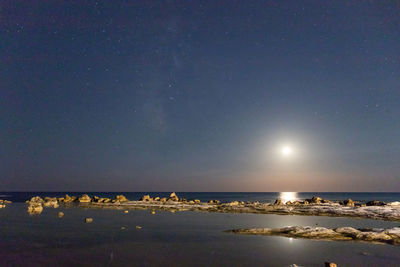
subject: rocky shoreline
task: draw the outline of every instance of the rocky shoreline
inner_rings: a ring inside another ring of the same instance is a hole
[[[356,229],[351,227],[327,228],[322,227],[298,226],[288,226],[290,227],[278,228],[265,228],[243,229],[228,230],[226,232],[238,234],[253,235],[281,236],[293,238],[299,238],[323,240],[340,241],[358,241],[396,245],[400,245],[400,227],[398,227],[387,229],[379,229],[375,228],[369,229]]]
[[[374,200],[364,203],[356,202],[350,199],[334,202],[317,197],[300,201],[287,201],[286,203],[279,199],[272,203],[249,202],[235,201],[224,203],[218,200],[211,200],[207,202],[202,202],[197,199],[189,200],[178,197],[175,193],[171,193],[168,198],[155,196],[145,195],[139,200],[128,200],[124,195],[117,195],[114,199],[96,196],[91,197],[87,194],[80,196],[71,196],[67,195],[61,198],[51,197],[34,197],[27,201],[28,205],[28,212],[31,214],[40,214],[44,208],[57,208],[61,205],[65,206],[74,205],[84,206],[90,208],[113,209],[135,209],[175,211],[196,211],[230,213],[245,213],[268,214],[291,215],[325,216],[346,217],[353,217],[374,219],[395,221],[400,220],[400,202],[386,203]]]

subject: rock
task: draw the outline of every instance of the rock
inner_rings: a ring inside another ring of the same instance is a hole
[[[142,201],[150,201],[151,198],[150,195],[145,195],[139,200]]]
[[[111,199],[109,198],[102,198],[102,203],[107,203],[111,202]]]
[[[92,223],[93,222],[93,218],[87,217],[89,218],[85,218],[85,223]]]
[[[45,197],[45,199],[43,205],[46,207],[50,207],[57,208],[59,207],[57,198],[56,197],[50,198],[52,197]]]
[[[214,202],[215,201],[211,200],[207,203],[212,204],[214,204]]]
[[[166,198],[162,198],[161,197],[160,202],[164,202],[163,203],[167,201],[167,199]]]
[[[64,203],[70,203],[76,200],[76,197],[72,196],[74,197],[72,197],[67,194],[66,194],[65,198],[63,200]]]
[[[142,229],[142,227],[138,225],[137,224],[136,229]]]
[[[196,203],[192,200],[191,200],[187,203],[190,204],[194,204]]]
[[[300,205],[301,204],[299,200],[298,202],[297,200],[293,202],[292,205]]]
[[[160,201],[160,197],[156,197],[155,196],[154,201]]]
[[[78,201],[81,203],[89,203],[91,202],[91,198],[86,194],[82,195],[82,196],[78,198]]]
[[[238,206],[240,203],[237,201],[233,201],[226,204],[229,206]]]
[[[292,202],[290,201],[288,201],[284,204],[287,205],[292,205]]]
[[[325,267],[337,267],[337,264],[336,264],[332,262],[325,262]]]
[[[28,213],[30,213],[32,215],[36,214],[40,214],[43,210],[43,207],[41,203],[30,203],[30,205],[28,207]]]
[[[37,196],[36,197],[32,197],[31,199],[27,201],[27,203],[32,204],[42,204],[44,201],[41,197]]]
[[[127,210],[125,210],[124,213],[129,213],[129,211]]]
[[[169,200],[175,201],[179,201],[179,199],[175,192],[174,192],[170,194]]]
[[[310,202],[308,203],[316,204],[320,204],[322,200],[322,198],[317,196],[313,196],[312,199],[308,200]]]
[[[64,214],[63,212],[58,212],[58,217],[61,218],[65,215]]]
[[[277,199],[276,200],[274,204],[275,205],[284,205],[283,201],[281,201],[283,200],[279,198]]]
[[[309,201],[308,200],[304,200],[302,204],[304,205],[308,205],[309,203]]]
[[[387,203],[376,200],[372,200],[374,201],[370,201],[366,203],[366,206],[382,206],[387,205],[385,204]]]
[[[130,201],[123,195],[117,195],[116,198],[117,201],[121,202],[125,202]]]
[[[194,202],[196,203],[200,203],[200,200],[199,199],[195,199]]]
[[[343,201],[343,205],[350,207],[354,207],[355,205],[354,201],[350,199],[345,200]]]
[[[125,230],[127,228],[123,226],[122,225],[121,230]]]
[[[153,209],[151,212],[152,215],[156,214],[156,213]]]
[[[5,208],[7,206],[4,204],[0,204],[0,208]]]
[[[330,204],[331,202],[332,201],[325,199],[321,201],[323,202],[321,203]]]

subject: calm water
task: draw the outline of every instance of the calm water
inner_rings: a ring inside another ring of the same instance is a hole
[[[266,215],[258,214],[232,214],[189,212],[157,212],[153,215],[148,211],[131,211],[126,214],[121,210],[99,210],[74,207],[46,208],[41,215],[31,216],[26,211],[26,203],[14,203],[0,210],[0,266],[288,266],[292,264],[303,266],[321,266],[324,261],[333,261],[342,266],[399,266],[400,258],[400,247],[351,242],[318,241],[277,237],[235,235],[222,232],[227,229],[247,227],[281,227],[289,225],[315,225],[331,227],[345,226],[362,227],[390,227],[399,226],[400,222],[390,222],[371,220],[327,217]],[[228,201],[235,199],[244,200],[273,201],[280,193],[180,193],[179,196],[204,200],[217,199]],[[334,200],[349,197],[359,201],[374,199],[386,201],[396,201],[399,194],[373,194],[369,193],[355,194],[317,193],[322,197]],[[1,193],[10,197],[0,197],[12,200],[26,200],[27,193]],[[124,193],[131,199],[139,198],[143,193]],[[92,217],[95,221],[90,224],[83,223],[84,217]],[[296,196],[306,198],[316,194],[310,193],[301,193]],[[59,211],[63,211],[66,215],[62,218],[56,217]],[[135,229],[137,225],[143,226],[140,230]]]

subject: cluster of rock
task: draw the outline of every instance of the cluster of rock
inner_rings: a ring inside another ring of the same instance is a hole
[[[10,204],[13,202],[6,200],[0,199],[0,208],[5,208],[6,206],[6,204]]]
[[[327,204],[336,203],[326,199],[321,199],[323,198],[316,196],[314,196],[310,199],[306,199],[303,201],[295,200],[297,201],[291,201],[283,202],[283,200],[279,198],[274,202],[274,205],[299,205],[320,204]],[[349,207],[355,207],[376,206],[383,206],[388,205],[384,202],[383,202],[376,200],[370,201],[366,203],[362,203],[355,201],[351,199],[346,199],[348,200],[339,201],[338,204]]]
[[[244,229],[229,230],[229,232],[240,234],[259,235],[274,235],[295,238],[322,239],[321,240],[351,241],[357,241],[376,242],[396,245],[400,245],[400,227],[396,227],[388,229],[379,229],[375,228],[371,229],[357,229],[350,227],[342,227],[331,229],[331,228],[303,226],[288,226],[290,227],[276,228],[266,228]]]
[[[174,203],[178,202],[184,204],[199,204],[202,202],[198,199],[190,200],[188,200],[184,198],[179,198],[176,194],[175,192],[172,192],[168,198],[164,197],[161,198],[157,196],[158,197],[152,197],[149,195],[145,195],[138,201],[145,202],[149,202],[168,203]],[[217,200],[212,200],[208,203],[211,204],[218,204],[221,202]]]
[[[102,198],[95,196],[92,199],[89,195],[85,194],[79,197],[73,196],[69,196],[68,194],[64,197],[59,198],[53,197],[45,197],[43,200],[40,196],[33,197],[29,200],[25,202],[30,205],[28,205],[28,212],[31,214],[39,214],[43,211],[43,207],[47,207],[58,208],[60,203],[64,204],[75,203],[116,203],[116,204],[129,201],[125,196],[121,195],[117,195],[115,199],[106,198]],[[62,217],[64,215],[59,214],[59,217]]]

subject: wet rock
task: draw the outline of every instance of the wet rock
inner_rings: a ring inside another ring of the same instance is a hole
[[[163,197],[165,198],[161,198],[160,201],[160,202],[165,203],[167,200],[167,198]]]
[[[198,199],[195,199],[194,202],[198,204],[198,203],[202,202]]]
[[[287,205],[292,205],[292,202],[290,201],[288,201],[284,204]]]
[[[154,201],[160,201],[160,197],[156,197],[155,196]]]
[[[299,200],[298,202],[297,200],[293,202],[292,205],[300,205],[301,204]]]
[[[61,218],[65,215],[64,214],[63,212],[58,212],[58,217]]]
[[[85,223],[92,223],[93,222],[93,218],[87,217],[89,218],[85,218]]]
[[[266,235],[273,235],[289,237],[326,240],[347,241],[360,241],[384,243],[394,245],[400,245],[400,228],[382,229],[357,229],[350,227],[341,227],[334,229],[321,227],[299,226],[288,226],[290,227],[276,228],[263,228],[230,230],[229,232],[243,234]]]
[[[123,202],[128,202],[129,200],[123,195],[117,195],[116,198],[116,200],[122,203]]]
[[[325,267],[337,267],[337,264],[332,262],[325,262]]]
[[[275,200],[274,205],[284,205],[283,201],[281,201],[283,200],[279,198]]]
[[[91,202],[91,198],[86,194],[82,195],[82,196],[78,198],[78,201],[81,203],[89,203]]]
[[[156,213],[153,209],[151,212],[152,215],[156,214]]]
[[[169,200],[175,201],[179,201],[179,199],[175,192],[174,192],[170,194]]]
[[[208,201],[208,204],[214,204],[214,202],[215,201],[212,200]]]
[[[187,203],[190,204],[194,204],[196,203],[192,200],[191,200]]]
[[[305,200],[301,203],[304,205],[308,205],[309,203],[309,201],[307,200]]]
[[[323,198],[322,203],[326,204],[330,204],[332,202],[330,200],[324,199]]]

